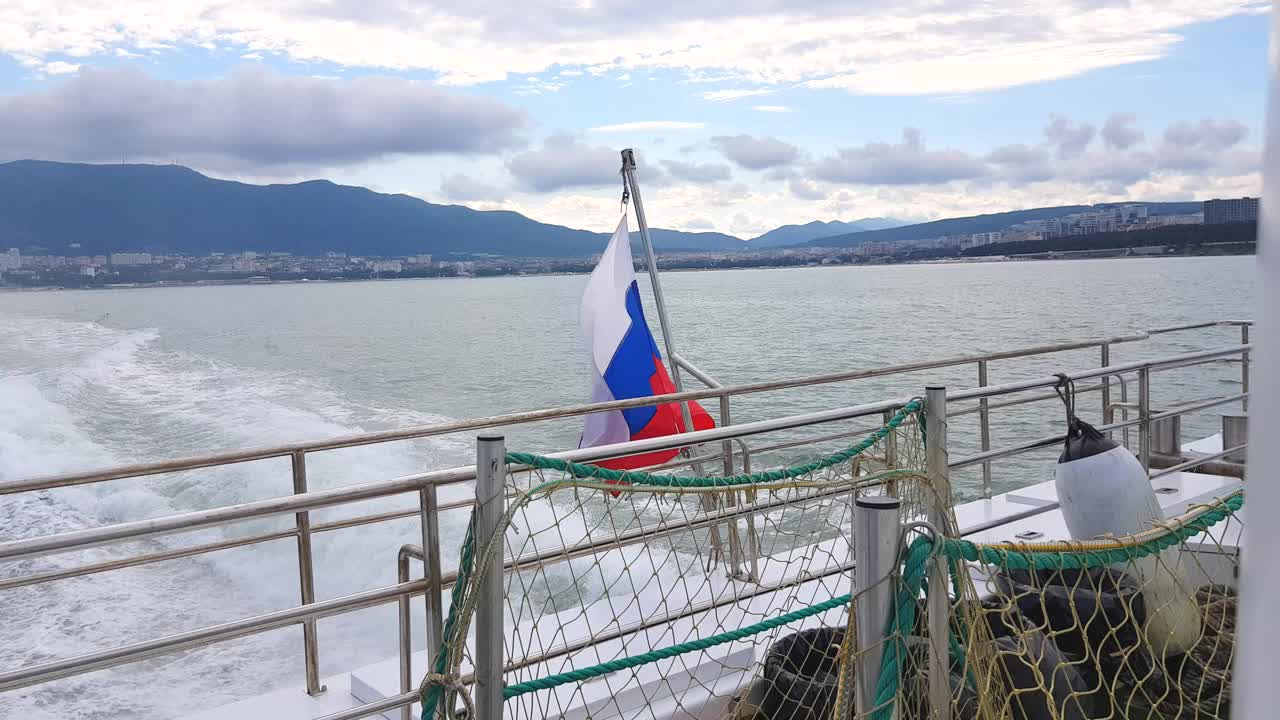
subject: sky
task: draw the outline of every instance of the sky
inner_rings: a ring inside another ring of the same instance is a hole
[[[1268,56],[1268,5],[1252,0],[562,0],[272,0],[0,0],[0,162],[25,158],[85,162],[177,162],[216,177],[263,183],[323,179],[483,209],[513,210],[542,221],[607,233],[617,221],[621,191],[619,149],[635,148],[646,214],[653,226],[752,237],[783,224],[880,217],[917,221],[1050,205],[1130,200],[1185,200],[1256,195],[1260,189],[1261,130]]]

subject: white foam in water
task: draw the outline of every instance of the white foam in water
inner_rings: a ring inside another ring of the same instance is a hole
[[[122,331],[97,324],[0,315],[8,334],[0,359],[0,480],[4,480],[440,421],[444,418],[402,409],[363,406],[311,378],[233,366],[208,358],[167,350],[156,330]],[[277,542],[3,592],[0,622],[0,668],[11,669],[297,605],[296,550],[291,541]],[[0,695],[0,718],[171,718],[279,687],[302,687],[301,632],[291,628]],[[291,493],[288,461],[274,460],[0,498],[0,524],[6,538],[60,532]],[[419,542],[416,518],[318,535],[315,541],[317,589],[321,599],[394,583],[396,550],[403,542]],[[311,488],[354,484],[466,463],[472,450],[464,438],[435,438],[308,455]],[[395,647],[394,606],[321,621],[322,672],[335,672],[386,657]],[[14,563],[0,567],[3,576],[22,575],[285,526],[290,517]],[[442,530],[445,558],[455,557],[466,513],[452,513]],[[361,510],[414,506],[410,497],[363,504]]]

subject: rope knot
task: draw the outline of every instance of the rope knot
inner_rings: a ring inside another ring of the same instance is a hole
[[[429,672],[424,676],[420,686],[420,693],[425,705],[429,687],[441,687],[445,699],[444,708],[455,707],[454,698],[460,698],[465,708],[468,718],[476,717],[474,706],[466,685],[458,672],[443,673]],[[453,712],[446,712],[449,717],[453,716]],[[424,720],[427,712],[424,709]]]

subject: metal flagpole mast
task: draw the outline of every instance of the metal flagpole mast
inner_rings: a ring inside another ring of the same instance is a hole
[[[630,194],[646,257],[646,264],[650,278],[664,344],[673,383],[677,392],[683,392],[683,385],[671,335],[669,319],[656,265],[656,258],[651,240],[639,190],[635,178],[636,167],[633,150],[628,148],[621,151],[623,177],[626,189]],[[723,543],[718,525],[713,525],[709,532],[712,549],[712,557],[724,558]],[[679,403],[686,433],[694,430],[691,411],[687,400]],[[702,502],[705,510],[715,509],[718,499],[713,495],[705,495]],[[694,462],[693,469],[699,475],[706,475],[702,462]],[[694,455],[688,447],[683,452],[687,458]],[[735,536],[730,528],[732,543]],[[730,575],[736,571],[730,567]]]
[[[669,362],[672,379],[677,392],[683,392],[683,387],[672,339],[669,319],[656,265],[656,259],[648,228],[638,187],[635,178],[636,166],[632,149],[621,150],[622,161],[622,171],[633,205],[646,257],[646,263],[653,292],[666,354]],[[682,401],[680,405],[682,409],[686,432],[693,431],[691,414],[687,402]]]

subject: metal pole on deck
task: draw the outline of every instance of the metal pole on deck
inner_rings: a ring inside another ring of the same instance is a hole
[[[629,148],[621,151],[623,178],[632,203],[645,252],[647,267],[659,320],[660,329],[673,383],[677,392],[683,392],[683,384],[670,328],[670,322],[656,264],[656,258],[647,223],[640,192],[635,177],[636,164],[633,150]],[[691,413],[687,400],[679,403],[686,433],[694,430]],[[718,526],[713,526],[710,531],[713,551],[723,559],[723,548]],[[715,509],[714,495],[705,495],[703,505],[704,509]],[[706,475],[702,463],[695,463],[693,467],[697,475]]]
[[[315,602],[314,566],[309,511],[295,513],[295,525],[297,532],[297,546],[301,601],[304,606]],[[317,696],[327,692],[327,687],[320,682],[317,624],[315,620],[303,621],[304,652],[306,691],[310,696]],[[303,494],[308,491],[305,452],[298,449],[291,454],[291,465],[294,494]]]
[[[666,354],[669,362],[672,379],[677,392],[683,391],[680,369],[675,360],[675,349],[672,338],[669,319],[656,265],[656,258],[649,231],[641,197],[635,177],[636,166],[633,149],[625,149],[621,151],[622,161],[622,172],[630,195],[646,256],[646,265],[650,279]],[[686,431],[692,431],[691,414],[686,401],[681,404]]]
[[[875,705],[876,692],[885,639],[884,635],[893,605],[893,584],[890,577],[897,564],[901,502],[898,498],[883,496],[863,496],[854,501],[853,521],[854,551],[854,606],[856,627],[855,698],[856,717],[868,716]]]
[[[504,536],[500,528],[505,509],[505,443],[502,435],[488,435],[477,437],[477,468],[474,540],[476,549],[475,566],[478,570],[484,559],[479,554],[482,549],[492,546],[493,556],[488,559],[488,567],[479,581],[479,600],[475,611],[476,645],[474,697],[478,720],[501,720],[503,707],[503,691],[504,643],[503,582]]]
[[[937,553],[929,571],[928,583],[927,620],[929,640],[928,689],[933,720],[950,720],[950,702],[948,640],[950,613],[948,593],[948,577],[941,553]],[[947,392],[945,386],[927,386],[925,402],[926,422],[926,451],[927,471],[934,493],[929,503],[928,520],[939,533],[949,532],[949,525],[946,504],[950,500],[949,463],[947,445]],[[936,537],[934,542],[941,542],[941,537]]]

